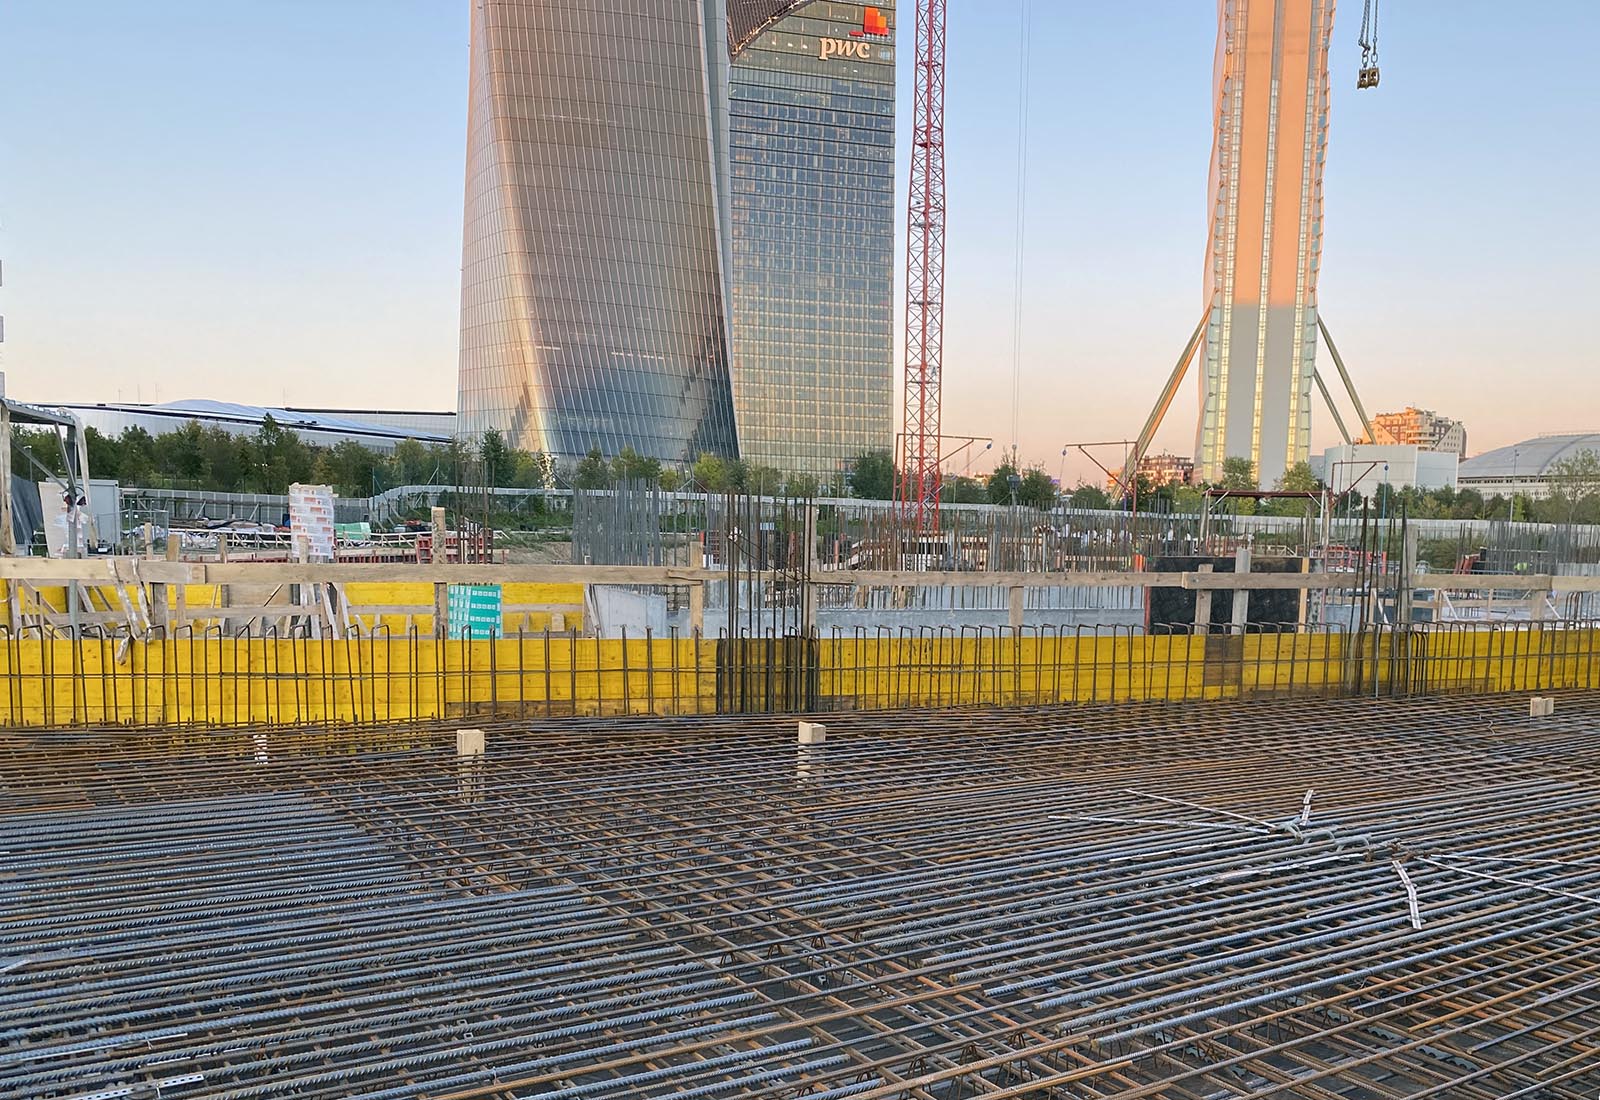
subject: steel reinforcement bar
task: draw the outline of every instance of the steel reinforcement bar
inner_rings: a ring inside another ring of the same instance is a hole
[[[528,720],[484,727],[485,753],[462,752],[452,727],[0,734],[0,1094],[33,1097],[771,1097],[1286,1097],[1346,1100],[1592,1098],[1600,1074],[1600,701],[1583,692],[1562,695],[1551,718],[1504,698],[1288,700],[835,716],[822,746],[796,745],[793,725],[774,718]]]
[[[1148,632],[1131,627],[862,629],[821,635],[655,635],[606,639],[546,631],[490,640],[444,639],[412,633],[372,637],[236,636],[217,631],[181,630],[150,640],[117,635],[64,639],[34,630],[0,637],[0,719],[14,727],[304,726],[636,714],[780,713],[1279,697],[1316,698],[1540,691],[1600,687],[1600,626],[1588,620],[1475,625],[1431,624],[1346,631],[1293,626],[1220,633]]]

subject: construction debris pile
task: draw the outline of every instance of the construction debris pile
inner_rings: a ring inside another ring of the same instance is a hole
[[[450,728],[352,732],[346,740],[275,733],[0,735],[0,1095],[35,1098],[507,1097],[1204,1098],[1594,1098],[1600,1078],[1600,699],[1569,694],[1541,718],[1511,700],[1328,701],[834,717],[822,744],[801,744],[779,719],[584,721],[485,728],[482,752]]]

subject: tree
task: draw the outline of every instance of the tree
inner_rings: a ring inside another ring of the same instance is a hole
[[[1314,492],[1321,488],[1308,462],[1301,461],[1286,469],[1274,485],[1274,490],[1281,492]],[[1302,516],[1315,513],[1316,508],[1310,500],[1283,499],[1271,501],[1264,510],[1267,514],[1286,516]]]
[[[778,491],[783,481],[783,474],[771,465],[749,464],[744,469],[743,486],[750,492],[757,495],[771,495]]]
[[[713,493],[728,492],[736,489],[742,484],[743,472],[737,461],[708,453],[702,453],[693,465],[692,478],[704,491]]]
[[[507,445],[501,432],[495,428],[488,428],[483,434],[478,451],[478,456],[483,464],[487,483],[495,487],[507,487],[512,484],[515,473],[515,460],[511,450]]]
[[[1322,488],[1311,468],[1309,462],[1301,461],[1288,468],[1275,484],[1275,490],[1290,492],[1314,492]]]
[[[359,442],[346,440],[336,445],[331,451],[324,451],[323,456],[327,460],[325,469],[330,476],[330,482],[342,496],[367,496],[373,492],[376,472],[381,461],[376,453]]]
[[[207,479],[204,489],[223,492],[240,492],[249,475],[253,458],[253,450],[248,437],[239,437],[220,428],[213,427],[205,431],[202,442]]]
[[[1203,499],[1201,491],[1189,485],[1176,485],[1174,489],[1172,501],[1174,512],[1185,514],[1196,515],[1200,514],[1203,508]]]
[[[311,479],[316,463],[316,455],[296,434],[280,427],[268,414],[252,440],[256,468],[251,479],[257,491],[265,493],[284,493],[290,484],[307,482]]]
[[[1553,490],[1553,500],[1564,514],[1565,522],[1572,523],[1577,522],[1580,511],[1590,502],[1600,498],[1600,457],[1592,450],[1586,449],[1552,463],[1549,472]]]
[[[544,452],[515,451],[514,456],[515,469],[513,481],[517,487],[533,489],[547,488],[554,484],[555,476],[555,464],[551,456]]]
[[[887,500],[894,498],[896,472],[890,452],[886,450],[873,450],[857,456],[850,465],[848,476],[849,489],[852,495],[862,499]]]
[[[153,438],[147,430],[136,426],[131,426],[124,429],[117,440],[118,457],[118,476],[125,484],[136,485],[151,478],[155,469]]]
[[[1224,459],[1221,487],[1229,490],[1240,491],[1258,489],[1258,484],[1254,465],[1251,460],[1242,456],[1235,456]]]
[[[1108,510],[1111,506],[1110,498],[1106,491],[1097,485],[1080,482],[1068,498],[1070,506],[1077,509],[1096,510]]]
[[[106,437],[90,425],[84,432],[90,477],[116,480],[120,473],[121,450],[115,440]]]
[[[1022,475],[1021,482],[1017,495],[1018,504],[1042,510],[1048,510],[1054,507],[1057,499],[1057,488],[1054,482],[1042,467],[1034,466]]]
[[[801,473],[788,475],[785,480],[784,487],[785,493],[791,497],[803,499],[813,499],[820,495],[820,480],[814,475]]]
[[[574,472],[572,481],[575,488],[589,490],[603,489],[609,487],[611,480],[611,471],[599,448],[593,448],[579,463]]]
[[[414,439],[406,439],[397,444],[388,461],[389,480],[398,486],[427,484],[431,479],[436,466],[427,448]]]
[[[1016,467],[1009,461],[1005,461],[996,467],[988,477],[986,486],[989,502],[996,504],[1011,504],[1018,501],[1021,484],[1021,477]]]
[[[685,477],[682,471],[673,467],[665,467],[660,472],[657,479],[657,483],[663,492],[676,492],[684,485]]]
[[[190,420],[178,431],[163,434],[155,438],[156,463],[158,472],[169,478],[198,485],[205,481],[207,470],[205,447],[205,432],[197,420]]]
[[[631,446],[625,446],[613,461],[612,472],[614,479],[620,484],[635,482],[642,482],[654,485],[660,480],[661,464],[658,459],[639,455]]]
[[[28,480],[40,480],[40,467],[59,477],[65,473],[61,457],[61,442],[58,432],[52,428],[33,429],[13,427],[12,436],[13,455],[30,454],[34,462],[28,462],[25,458],[14,458],[14,470]]]
[[[968,504],[978,504],[987,502],[986,486],[976,479],[958,475],[954,475],[944,479],[942,487],[942,500],[947,503]]]
[[[1450,512],[1450,518],[1461,519],[1483,519],[1489,517],[1488,506],[1481,493],[1471,488],[1459,490],[1456,494]]]

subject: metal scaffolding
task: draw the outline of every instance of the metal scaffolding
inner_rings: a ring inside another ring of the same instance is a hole
[[[796,745],[793,724],[772,718],[540,721],[489,727],[484,755],[462,755],[453,729],[0,735],[0,1095],[36,1097],[467,1097],[1238,1098],[1592,1098],[1600,1080],[1600,700],[1573,692],[1553,717],[1529,718],[1526,699],[1333,700],[834,716],[824,745]]]

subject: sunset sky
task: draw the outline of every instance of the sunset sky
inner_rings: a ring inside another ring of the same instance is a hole
[[[0,358],[12,396],[41,401],[217,399],[347,407],[453,408],[455,394],[467,53],[466,0],[148,0],[5,0],[0,6],[0,311],[7,323]],[[1384,5],[1381,88],[1355,92],[1360,3],[1344,0],[1336,30],[1321,308],[1372,411],[1418,404],[1466,420],[1473,453],[1541,432],[1600,428],[1596,195],[1600,195],[1600,72],[1590,58],[1600,34],[1600,6],[1584,0],[1420,0]],[[1216,5],[1212,0],[1151,0],[1135,5],[1033,0],[1019,435],[1023,457],[1060,474],[1063,443],[1135,434],[1201,311]],[[949,227],[945,430],[1012,442],[1013,289],[1019,71],[1019,0],[952,0],[948,92]],[[1159,442],[1192,454],[1196,389],[1190,380]],[[1331,421],[1317,408],[1315,446],[1333,442]],[[1083,460],[1066,460],[1067,480],[1089,473]],[[899,45],[911,50],[908,0]]]

